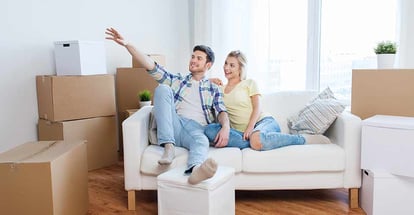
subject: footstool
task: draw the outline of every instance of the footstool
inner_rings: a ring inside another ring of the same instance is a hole
[[[186,215],[235,215],[235,197],[234,172],[234,168],[222,166],[219,166],[216,173],[213,177],[198,184],[192,185],[187,182],[189,175],[184,175],[185,167],[178,167],[161,174],[157,178],[157,182],[158,186],[157,190],[158,198],[158,215]]]

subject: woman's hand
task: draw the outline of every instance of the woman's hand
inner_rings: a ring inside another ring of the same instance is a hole
[[[243,134],[243,140],[249,140],[250,139],[250,135],[253,130],[253,127],[247,127]]]

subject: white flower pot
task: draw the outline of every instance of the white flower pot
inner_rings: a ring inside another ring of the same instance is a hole
[[[140,108],[142,108],[142,107],[151,105],[151,101],[140,101],[139,104],[140,104]]]
[[[394,64],[395,54],[377,54],[377,65],[378,69],[389,69],[394,68]]]

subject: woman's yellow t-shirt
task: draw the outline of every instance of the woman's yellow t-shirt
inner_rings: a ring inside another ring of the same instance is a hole
[[[239,131],[244,132],[246,129],[249,122],[250,118],[253,108],[251,100],[251,96],[259,94],[260,95],[256,82],[251,79],[247,79],[249,80],[244,80],[237,84],[233,90],[229,93],[224,93],[223,100],[226,107],[230,122],[231,127]],[[262,113],[261,113],[258,121],[266,116]],[[223,93],[225,88],[223,87]]]

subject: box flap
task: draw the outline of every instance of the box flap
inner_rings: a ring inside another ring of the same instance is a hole
[[[48,119],[53,119],[54,117],[53,112],[53,105],[52,84],[52,76],[37,76],[36,79],[37,100],[38,102],[38,110],[39,118]]]
[[[362,126],[368,126],[379,127],[397,129],[401,129],[414,130],[414,117],[391,116],[389,116],[391,115],[376,115],[374,116],[366,119],[362,121]]]
[[[0,163],[35,163],[48,162],[52,161],[58,157],[62,154],[70,150],[74,145],[78,144],[85,143],[85,141],[41,141],[37,142],[29,142],[16,147],[10,150],[0,154]]]

